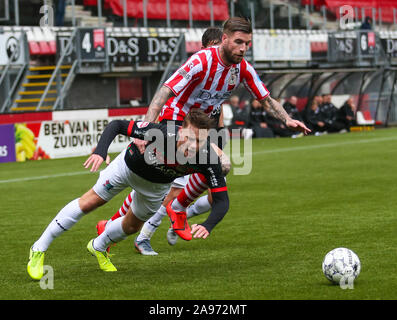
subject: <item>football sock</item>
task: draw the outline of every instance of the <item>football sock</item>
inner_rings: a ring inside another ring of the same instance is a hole
[[[178,199],[179,195],[178,197],[174,199],[171,205],[171,207],[174,211],[181,212],[186,210],[186,206],[182,205],[179,201]],[[183,192],[182,190],[181,194]]]
[[[113,221],[109,221],[106,225],[106,227],[104,231],[101,235],[94,239],[93,244],[93,248],[98,251],[104,252],[110,244],[119,242],[125,239],[126,239],[127,235],[124,231],[122,227],[122,222],[124,218],[124,217],[119,218],[121,219],[117,219]]]
[[[111,221],[119,218],[125,215],[127,212],[130,206],[132,201],[131,192],[126,198],[123,204],[113,217],[112,215]]]
[[[201,193],[205,191],[208,188],[207,183],[205,176],[199,173],[196,173],[191,175],[188,182],[185,187],[179,194],[177,198],[178,202],[185,208],[189,206],[195,199],[199,197]],[[176,210],[178,209],[174,208],[174,204],[173,202],[172,208]]]
[[[150,219],[146,221],[141,230],[141,231],[136,240],[139,242],[146,239],[150,240],[154,233],[160,225],[163,218],[167,215],[166,209],[162,204],[159,209]]]
[[[68,230],[76,224],[84,215],[79,205],[79,199],[75,199],[69,203],[62,209],[59,212],[56,216],[50,223],[45,230],[41,236],[34,244],[32,247],[32,251],[46,251],[54,239],[60,236],[63,232]]]
[[[186,211],[187,215],[187,218],[191,218],[193,216],[202,214],[210,210],[211,209],[211,205],[209,201],[208,200],[208,194],[197,199],[195,203],[188,207]]]

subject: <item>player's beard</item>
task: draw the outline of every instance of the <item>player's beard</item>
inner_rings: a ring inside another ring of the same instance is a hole
[[[227,48],[228,47],[223,47],[223,50],[224,56],[228,63],[233,64],[239,64],[242,60],[244,56],[233,55],[232,51]]]

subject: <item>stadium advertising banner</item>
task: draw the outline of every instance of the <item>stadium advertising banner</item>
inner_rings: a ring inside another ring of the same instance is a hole
[[[106,40],[105,29],[79,28],[77,36],[78,50],[81,61],[99,61],[97,62],[105,61],[106,55],[105,46]]]
[[[5,32],[7,33],[0,34],[0,65],[7,65],[11,59],[12,64],[20,65],[25,63],[25,40],[22,33],[11,33]]]
[[[306,35],[285,35],[279,34],[275,35],[267,34],[253,34],[253,54],[256,61],[306,61],[311,60],[311,49],[309,37]]]
[[[377,36],[375,32],[357,31],[352,31],[348,32],[337,32],[329,35],[329,62],[347,61],[356,60],[359,54],[365,58],[371,58],[375,56],[376,52],[376,48]]]
[[[49,121],[39,122],[41,123],[24,124],[27,129],[31,131],[34,137],[30,142],[22,141],[25,145],[16,145],[16,160],[19,161],[31,160],[50,159],[71,157],[88,155],[92,153],[96,146],[100,138],[102,133],[106,126],[112,119],[90,119],[92,120]],[[120,135],[118,135],[109,149],[109,153],[120,152],[129,144],[130,138]],[[16,124],[17,127],[23,124]]]
[[[110,64],[117,66],[129,66],[136,63],[168,62],[178,42],[178,37],[174,36],[150,37],[106,34],[102,29],[87,29],[79,29],[77,52],[82,61],[103,61],[108,54]],[[71,33],[65,32],[57,34],[57,58],[59,59],[61,53],[65,52]],[[65,61],[70,63],[75,59],[76,53],[76,47],[74,44],[66,54]],[[175,59],[181,59],[178,52]],[[102,45],[106,42],[106,46]]]
[[[397,56],[397,34],[393,34],[392,36],[388,37],[381,37],[381,44],[385,53],[390,57],[392,58],[396,58]]]
[[[360,50],[361,54],[367,56],[367,55],[372,56],[375,54],[376,42],[376,36],[374,32],[360,32]]]
[[[107,109],[68,111],[52,112],[52,120],[48,120],[0,125],[0,162],[12,162],[14,161],[23,162],[27,160],[35,160],[83,156],[91,154],[95,148],[104,130],[109,122],[115,119],[138,120],[144,116],[145,112],[146,108],[137,108],[144,109],[131,115],[134,111],[129,108],[124,113],[112,112]],[[109,148],[109,153],[115,153],[120,152],[129,145],[130,138],[119,134]],[[129,114],[124,117],[123,114]]]
[[[335,61],[333,62],[340,61],[353,60],[356,58],[358,50],[357,45],[357,36],[356,32],[338,32],[340,33],[329,34],[329,46],[328,46],[330,54],[329,57],[330,61]]]
[[[108,119],[97,119],[93,120],[82,120],[60,121],[50,121],[42,122],[38,132],[36,149],[44,151],[44,158],[46,155],[50,158],[60,158],[87,155],[91,153],[95,148],[105,127],[111,121]],[[110,146],[109,152],[119,152],[128,145],[129,138],[124,136],[119,135]]]
[[[15,157],[15,145],[14,130],[14,126],[13,124],[9,124],[7,125],[0,125],[0,163],[9,162],[13,162],[16,160]]]
[[[133,63],[168,62],[178,42],[178,37],[141,37],[119,36],[108,36],[107,45],[108,54],[110,63],[116,66],[127,66]]]
[[[76,47],[74,44],[70,46],[68,51],[66,51],[67,46],[69,41],[71,37],[71,32],[58,32],[56,38],[56,44],[57,48],[56,53],[56,57],[57,61],[58,61],[60,57],[64,52],[65,54],[64,62],[68,64],[72,64],[72,63],[76,58]]]

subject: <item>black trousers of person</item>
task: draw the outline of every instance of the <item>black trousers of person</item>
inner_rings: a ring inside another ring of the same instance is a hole
[[[263,128],[259,125],[256,125],[252,127],[252,129],[254,133],[254,137],[257,138],[273,138],[274,136],[274,135],[273,131],[269,128]]]

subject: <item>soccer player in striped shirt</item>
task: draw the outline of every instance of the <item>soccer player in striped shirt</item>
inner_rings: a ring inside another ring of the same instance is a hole
[[[233,17],[224,23],[221,45],[204,49],[191,56],[165,83],[155,95],[145,116],[145,121],[155,121],[158,117],[160,122],[171,121],[179,124],[190,110],[194,108],[199,108],[210,115],[220,113],[222,103],[232,95],[233,91],[241,82],[252,95],[262,104],[267,112],[275,118],[280,120],[289,128],[306,134],[311,131],[301,122],[290,118],[281,105],[272,97],[254,69],[244,58],[252,39],[252,28],[250,22],[243,18]],[[192,202],[192,199],[205,189],[205,181],[199,181],[192,176],[191,182],[176,199],[185,206]],[[143,153],[146,142],[137,141],[136,144]],[[128,206],[128,200],[124,205]]]
[[[166,210],[167,204],[178,196],[185,187],[187,194],[194,193],[195,195],[194,199],[204,192],[208,187],[206,182],[202,175],[196,174],[189,179],[190,175],[175,179],[162,205],[156,214],[144,223],[141,232],[135,240],[135,247],[137,251],[144,255],[158,255],[151,246],[150,241],[151,237],[159,226],[163,218],[167,215]],[[198,215],[206,212],[211,209],[212,199],[210,191],[207,195],[203,196],[196,201],[193,205],[188,207],[186,211],[188,219],[194,215]],[[221,44],[222,38],[222,30],[216,27],[208,27],[202,36],[202,49]],[[121,217],[127,213],[132,201],[132,191],[126,198],[119,210],[114,214],[110,220],[112,221]],[[221,163],[224,174],[225,176],[230,168],[230,161],[224,153],[215,144],[213,147],[221,158]],[[214,119],[219,131],[224,130],[222,109],[218,112],[209,114],[210,118]],[[178,236],[171,227],[166,236],[172,246],[176,243]],[[108,220],[100,220],[97,225],[97,231],[99,236],[104,230]],[[190,238],[186,233],[182,233],[182,237],[187,236]]]

